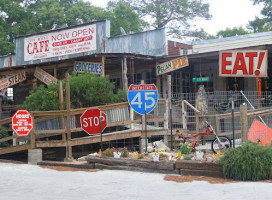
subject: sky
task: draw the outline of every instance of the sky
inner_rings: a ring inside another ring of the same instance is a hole
[[[262,6],[260,5],[252,5],[252,1],[248,0],[203,0],[204,3],[210,3],[210,14],[213,16],[211,20],[207,21],[208,20],[199,20],[194,23],[195,28],[199,29],[202,28],[208,33],[215,36],[217,32],[221,30],[225,30],[226,28],[230,28],[242,26],[244,29],[250,20],[254,20],[255,16],[261,16],[260,13]],[[106,7],[108,0],[84,0],[86,1],[90,1],[92,5],[102,7]]]
[[[258,182],[238,182],[222,184],[211,184],[205,181],[182,182],[164,181],[165,174],[109,170],[103,170],[86,172],[82,171],[57,171],[50,169],[43,168],[34,165],[3,163],[0,162],[0,169],[1,173],[0,184],[0,189],[1,199],[16,200],[73,200],[77,199],[84,200],[140,200],[163,200],[167,199],[176,200],[216,200],[220,199],[239,200],[270,200],[272,183]]]

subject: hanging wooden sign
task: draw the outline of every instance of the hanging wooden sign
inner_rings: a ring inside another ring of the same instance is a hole
[[[169,61],[158,65],[156,67],[156,72],[157,76],[173,71],[184,67],[189,66],[189,61],[187,56],[186,56],[172,60]]]
[[[20,71],[22,72],[12,74],[0,79],[0,90],[6,89],[7,88],[11,86],[19,83],[25,80],[26,80],[26,75],[25,71]]]
[[[34,74],[35,77],[47,85],[51,84],[53,81],[53,83],[57,83],[58,80],[54,77],[45,71],[38,67],[36,67]]]

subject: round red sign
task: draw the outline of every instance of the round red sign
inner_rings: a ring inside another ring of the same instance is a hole
[[[87,133],[91,135],[94,134],[98,134],[100,133],[106,128],[107,124],[107,119],[106,114],[98,109],[88,109],[81,115],[80,120],[81,124],[81,128]],[[102,131],[101,128],[100,123],[100,119],[101,117]]]
[[[33,127],[33,119],[30,113],[26,110],[17,110],[17,112],[13,115],[12,120],[12,128],[15,133],[19,136],[27,136],[31,131]]]

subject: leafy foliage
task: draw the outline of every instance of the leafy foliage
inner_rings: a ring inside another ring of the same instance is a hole
[[[38,111],[55,110],[59,110],[59,99],[58,90],[59,92],[58,85],[53,83],[46,88],[44,85],[40,85],[36,91],[32,90],[29,95],[24,102],[22,108],[27,109],[31,111]]]
[[[233,28],[228,28],[224,30],[219,31],[216,36],[220,38],[221,37],[228,37],[242,35],[249,34],[250,32],[246,30],[241,27],[235,27]]]
[[[109,18],[111,22],[111,36],[121,35],[122,34],[120,28],[122,27],[125,31],[127,33],[133,32],[137,32],[142,30],[141,26],[141,22],[138,14],[126,3],[122,1],[116,2],[118,3],[110,2],[108,4],[108,10],[112,10],[110,13]]]
[[[125,148],[120,149],[121,155],[123,157],[129,157],[129,154],[128,149],[124,147]]]
[[[179,151],[183,154],[190,154],[192,151],[192,147],[190,143],[186,142],[184,143],[182,143],[181,142]]]
[[[8,137],[9,135],[7,131],[4,127],[0,126],[0,139]],[[4,147],[8,146],[8,142],[6,140],[5,142],[1,142],[0,145],[0,147]]]
[[[261,4],[263,5],[263,9],[261,10],[261,14],[264,16],[261,18],[256,16],[254,20],[249,22],[248,27],[250,29],[254,31],[255,32],[260,32],[271,31],[272,29],[272,11],[271,13],[272,7],[271,0],[250,0],[255,4]]]
[[[151,18],[153,20],[146,21],[151,27],[158,28],[167,27],[171,28],[170,33],[174,30],[178,31],[181,26],[186,27],[190,26],[189,22],[197,18],[201,18],[208,19],[211,17],[209,13],[209,3],[203,3],[202,0],[190,0],[192,1],[184,0],[126,0],[141,16],[142,18],[149,19]]]
[[[115,156],[114,155],[113,152],[117,151],[113,148],[108,148],[102,152],[102,156],[111,157]]]
[[[248,142],[241,145],[240,147],[231,149],[225,153],[223,157],[218,162],[223,165],[223,172],[225,177],[239,180],[248,181],[246,180],[254,181],[272,179],[272,146],[261,146],[255,143]]]
[[[1,14],[0,21],[0,55],[5,55],[14,52],[14,41],[15,37],[28,34],[70,26],[84,23],[96,20],[100,20],[108,18],[112,20],[112,25],[111,32],[114,36],[120,34],[120,27],[123,27],[127,31],[139,31],[141,30],[139,17],[127,4],[123,3],[112,4],[108,6],[108,10],[98,7],[92,6],[90,2],[79,0],[0,0],[0,7]]]
[[[126,91],[119,91],[117,95],[113,93],[114,85],[109,81],[108,77],[102,77],[85,73],[81,74],[70,76],[70,98],[72,108],[78,108],[96,106],[111,103],[115,103],[125,101],[127,101]],[[23,105],[23,108],[34,111],[57,110],[59,109],[59,89],[57,84],[50,84],[47,89],[43,84],[35,91],[31,91],[29,96],[26,99]],[[64,97],[66,93],[65,86],[65,80],[62,80],[63,84],[64,92]],[[64,101],[64,106],[66,103]]]

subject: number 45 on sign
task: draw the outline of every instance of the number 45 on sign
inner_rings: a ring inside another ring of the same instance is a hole
[[[128,100],[130,105],[134,110],[136,112],[142,115],[150,113],[156,106],[158,101],[158,92],[156,86],[153,84],[145,84],[141,85],[130,85],[128,93]]]

